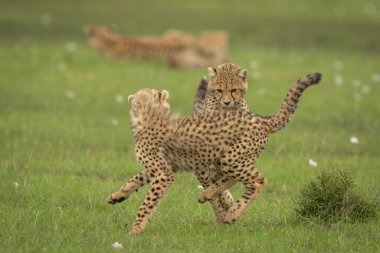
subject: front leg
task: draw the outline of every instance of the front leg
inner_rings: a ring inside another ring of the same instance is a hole
[[[141,187],[150,182],[149,176],[147,172],[144,169],[144,171],[137,174],[133,177],[124,185],[116,192],[112,193],[108,198],[107,202],[110,204],[115,204],[123,201],[127,199],[132,193],[136,191]]]
[[[234,185],[236,184],[236,180],[225,175],[223,175],[220,179],[210,186],[203,191],[200,195],[198,199],[199,202],[202,203],[209,201],[213,199],[218,195],[224,191],[230,188]]]
[[[238,180],[242,182],[245,186],[245,191],[242,195],[234,204],[230,209],[223,222],[231,224],[235,223],[247,209],[249,205],[254,201],[261,191],[267,182],[267,180],[259,173],[257,169],[253,167],[245,172]]]

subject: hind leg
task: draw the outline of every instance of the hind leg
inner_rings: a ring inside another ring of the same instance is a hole
[[[229,188],[238,181],[244,183],[245,187],[245,191],[242,195],[233,205],[229,210],[227,215],[223,221],[227,223],[233,223],[239,219],[242,213],[246,210],[248,206],[258,195],[265,183],[265,179],[255,167],[255,160],[256,156],[251,154],[249,147],[250,146],[243,143],[239,143],[231,148],[221,159],[221,168],[223,175],[219,180],[201,193],[199,200],[202,203],[213,198],[221,192]]]
[[[233,204],[234,200],[232,195],[228,190],[224,190],[219,196],[219,198],[220,202],[225,210],[229,210],[229,209]],[[209,169],[210,173],[210,177],[211,183],[215,183],[218,180],[223,176],[223,174],[220,170],[219,172],[217,168],[215,165],[210,165]]]
[[[150,172],[152,183],[143,203],[140,207],[136,218],[133,226],[129,234],[134,235],[142,233],[147,223],[153,212],[154,208],[158,206],[160,201],[168,190],[174,179],[173,171],[165,169],[165,171],[161,170]]]
[[[213,200],[215,198],[224,191],[230,188],[234,185],[235,185],[237,181],[225,175],[222,176],[222,177],[203,191],[200,195],[198,199],[199,202],[202,203]]]
[[[133,177],[124,185],[116,192],[112,193],[108,198],[108,203],[111,204],[115,204],[123,201],[127,199],[133,192],[138,190],[141,187],[150,182],[149,177],[149,176],[145,170],[144,170]]]
[[[202,192],[198,199],[200,203],[203,203],[212,199],[217,195],[233,186],[237,182],[236,178],[240,173],[244,167],[248,166],[254,163],[254,161],[251,156],[249,148],[250,144],[240,143],[236,143],[235,145],[230,147],[230,148],[222,157],[219,162],[221,173],[222,171],[222,176],[215,182],[209,187]]]
[[[220,179],[200,194],[199,202],[203,203],[207,200],[212,200],[216,195],[225,190],[231,187],[238,181],[243,182],[245,186],[245,191],[239,199],[232,205],[228,211],[227,215],[223,216],[222,222],[231,224],[238,220],[244,212],[248,207],[248,206],[257,196],[266,182],[266,180],[253,166],[247,171],[242,171],[242,173],[233,173],[225,175]]]
[[[228,210],[230,206],[232,206],[233,203],[232,196],[228,191],[225,191],[220,194],[214,198],[209,201],[212,207],[215,216],[217,221],[222,221],[227,213],[226,210]],[[208,169],[204,169],[204,168],[196,170],[196,172],[195,173],[199,181],[204,188],[206,188],[213,184],[212,183],[213,180],[217,180],[217,176],[216,169],[212,164]]]
[[[253,167],[241,174],[241,176],[236,178],[238,181],[242,182],[245,186],[245,191],[242,195],[233,205],[229,210],[227,215],[223,221],[226,223],[232,224],[233,223],[240,219],[241,215],[246,211],[248,207],[252,202],[258,195],[263,187],[266,183],[266,179],[260,174],[256,168]]]

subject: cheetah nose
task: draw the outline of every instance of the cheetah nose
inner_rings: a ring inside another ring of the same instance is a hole
[[[223,102],[226,106],[230,104],[230,101],[225,101]]]

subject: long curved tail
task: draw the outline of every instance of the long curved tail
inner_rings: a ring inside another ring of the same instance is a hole
[[[205,112],[206,110],[205,102],[206,98],[207,89],[208,85],[208,82],[206,77],[203,77],[201,80],[197,89],[197,91],[193,107],[193,113],[192,111],[193,116],[199,115]]]
[[[305,89],[313,85],[318,84],[321,80],[322,75],[317,72],[316,73],[310,74],[298,80],[289,91],[284,101],[281,106],[275,114],[267,118],[265,121],[267,121],[271,127],[270,131],[273,133],[278,131],[285,127],[290,120],[296,109],[300,98]]]

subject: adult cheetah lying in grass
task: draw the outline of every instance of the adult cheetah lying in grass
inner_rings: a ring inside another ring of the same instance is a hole
[[[149,89],[144,89],[128,97],[131,108],[132,131],[134,136],[136,157],[145,169],[136,175],[117,191],[109,196],[108,202],[112,204],[125,200],[136,190],[147,183],[151,186],[143,203],[140,208],[130,234],[134,235],[143,232],[152,212],[169,188],[173,181],[175,171],[186,168],[194,170],[207,167],[212,164],[222,172],[221,178],[204,190],[199,197],[199,202],[203,203],[214,198],[223,191],[231,187],[238,182],[242,182],[245,186],[245,191],[239,199],[232,205],[221,219],[223,222],[231,224],[238,220],[251,202],[257,197],[266,181],[256,168],[255,161],[266,146],[270,134],[282,128],[288,121],[296,108],[300,96],[306,88],[320,81],[321,74],[315,73],[301,79],[293,86],[279,110],[272,116],[264,117],[245,112],[219,112],[205,113],[196,117],[186,117],[173,114],[169,111],[167,104],[168,92]]]
[[[98,26],[87,29],[86,33],[88,38],[89,44],[93,47],[109,56],[116,58],[132,59],[139,58],[144,59],[153,58],[162,59],[168,62],[171,67],[178,68],[197,68],[216,65],[228,61],[228,57],[229,37],[227,32],[223,31],[205,31],[196,36],[188,33],[174,30],[170,30],[161,36],[126,36],[116,33],[105,26]]]

